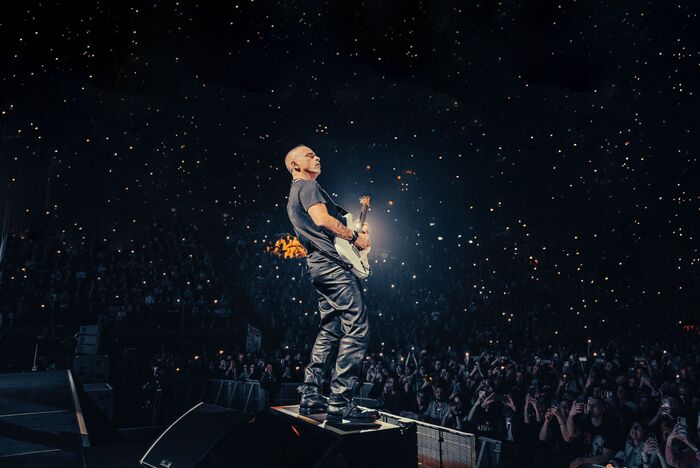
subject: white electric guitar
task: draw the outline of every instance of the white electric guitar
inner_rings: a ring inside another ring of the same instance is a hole
[[[370,248],[360,251],[356,246],[349,241],[335,236],[335,247],[341,258],[348,263],[352,265],[352,270],[355,275],[361,279],[365,278],[370,274],[370,267],[368,257]],[[367,195],[360,198],[361,210],[359,220],[357,223],[354,222],[352,214],[348,212],[344,217],[346,221],[346,226],[351,229],[359,231],[364,224],[370,204],[371,195]]]

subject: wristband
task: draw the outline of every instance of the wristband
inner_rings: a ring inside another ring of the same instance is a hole
[[[352,233],[352,238],[350,242],[352,243],[350,244],[354,244],[358,238],[359,237],[359,233],[355,230],[353,230]]]

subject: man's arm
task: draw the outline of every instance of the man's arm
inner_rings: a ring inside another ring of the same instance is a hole
[[[543,424],[541,427],[539,434],[539,441],[541,442],[545,442],[549,441],[550,437],[549,428],[550,423],[554,418],[549,414],[544,417],[546,418],[545,419]]]
[[[583,412],[583,403],[575,403],[571,410],[568,416],[566,423],[566,436],[568,437],[564,439],[568,442],[570,442],[577,438],[580,434],[580,428],[576,426],[574,419],[575,415]],[[563,437],[564,435],[563,431],[562,433]]]
[[[318,226],[329,230],[336,236],[346,240],[351,240],[353,237],[353,231],[345,226],[342,222],[329,214],[326,205],[323,203],[317,203],[309,207],[308,212],[314,223]]]

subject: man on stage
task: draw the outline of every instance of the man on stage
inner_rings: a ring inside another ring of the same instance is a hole
[[[368,345],[368,324],[366,306],[361,282],[335,249],[334,240],[336,236],[352,242],[360,251],[370,247],[369,228],[365,223],[360,232],[347,228],[342,217],[347,212],[336,204],[316,180],[321,173],[320,158],[307,146],[301,145],[292,149],[285,157],[285,166],[292,176],[292,180],[287,207],[287,213],[299,240],[307,251],[307,270],[318,295],[318,309],[320,317],[320,329],[311,351],[310,363],[305,369],[300,408],[300,414],[327,413],[327,421],[338,421],[345,419],[356,422],[376,420],[379,416],[378,412],[357,407],[352,396],[353,388],[360,376],[362,364]],[[332,375],[330,399],[326,400],[321,393],[326,367],[334,364],[327,359],[337,348],[338,352]]]

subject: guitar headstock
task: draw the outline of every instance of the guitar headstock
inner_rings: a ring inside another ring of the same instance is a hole
[[[371,195],[365,195],[361,197],[360,196],[359,202],[360,200],[361,205],[365,206],[368,208],[370,207],[371,197]]]

